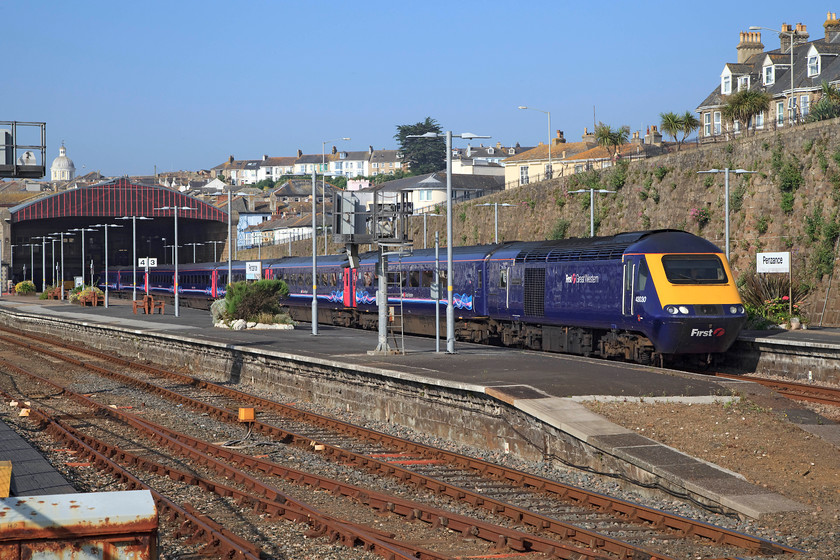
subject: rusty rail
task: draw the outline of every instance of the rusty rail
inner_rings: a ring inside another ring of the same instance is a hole
[[[527,488],[549,493],[576,504],[621,517],[627,520],[673,531],[683,536],[694,535],[720,545],[729,545],[760,554],[798,553],[797,549],[741,533],[607,496],[485,461],[434,448],[298,409],[190,376],[143,364],[138,364],[102,353],[36,336],[28,336],[32,339],[175,380],[181,383],[208,390],[285,415],[290,418],[405,451],[444,461]],[[665,558],[601,534],[534,513],[440,481],[429,479],[410,470],[326,444],[323,451],[341,461],[354,463],[375,472],[381,473],[490,510],[519,522],[550,531],[563,538],[622,556],[641,552],[651,558]],[[27,347],[133,385],[141,386],[162,396],[193,407],[222,421],[237,422],[238,418],[235,413],[183,396],[151,383],[102,368],[32,344],[1,336],[0,340]],[[256,421],[252,428],[280,440],[306,446],[318,443],[310,438]]]

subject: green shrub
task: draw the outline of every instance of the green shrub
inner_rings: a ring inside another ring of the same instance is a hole
[[[261,280],[254,282],[236,282],[228,286],[225,298],[226,305],[225,316],[231,319],[253,320],[262,313],[277,314],[281,312],[281,300],[287,297],[289,292],[287,284],[280,280]]]
[[[565,239],[567,235],[570,224],[569,220],[560,219],[555,225],[550,234],[548,239],[556,240]]]
[[[769,221],[767,216],[762,216],[757,220],[756,228],[759,234],[763,234],[767,232],[768,228]]]
[[[788,214],[793,211],[794,205],[795,196],[793,192],[782,192],[780,207],[784,213]]]
[[[16,284],[14,289],[17,294],[24,295],[32,294],[36,292],[36,288],[34,283],[29,280],[25,280]]]
[[[703,185],[705,188],[709,188],[713,186],[715,184],[715,180],[713,175],[707,175],[705,179],[704,180]]]
[[[668,172],[667,168],[663,166],[658,166],[654,171],[654,175],[658,181],[660,181],[665,177]]]

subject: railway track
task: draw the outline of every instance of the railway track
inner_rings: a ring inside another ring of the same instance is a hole
[[[531,474],[369,430],[191,377],[70,345],[51,350],[58,342],[37,337],[1,336],[1,341],[39,353],[52,363],[66,362],[108,378],[114,385],[106,390],[111,400],[128,385],[148,396],[146,409],[172,404],[197,411],[200,422],[214,421],[226,426],[237,425],[237,407],[252,406],[259,410],[258,420],[251,424],[249,435],[260,436],[256,450],[280,448],[285,455],[289,446],[315,454],[342,469],[349,465],[380,477],[425,489],[427,493],[470,510],[480,509],[547,537],[497,534],[490,538],[514,550],[540,551],[557,557],[674,558],[721,558],[745,553],[764,557],[797,551],[762,539],[548,480]],[[130,424],[145,423],[146,427],[161,435],[152,438],[158,447],[183,445],[209,456],[222,456],[226,462],[244,465],[248,471],[283,473],[287,480],[302,480],[312,476],[277,464],[273,454],[240,453],[153,423],[99,404],[109,416],[119,415]],[[426,513],[416,504],[402,505],[394,495],[373,506],[402,518],[460,527],[453,514]],[[340,495],[375,493],[371,489],[345,488],[332,479],[310,483]],[[473,536],[489,533],[475,520],[456,531]],[[113,365],[131,370],[131,376],[113,369]],[[98,404],[89,397],[80,397],[88,400],[87,406]],[[567,551],[581,556],[562,556]],[[244,446],[248,438],[236,441]]]
[[[840,406],[840,389],[803,383],[745,375],[736,375],[717,373],[714,376],[724,378],[742,380],[748,380],[764,386],[770,387],[780,394],[789,398],[796,400],[821,404],[835,406]]]

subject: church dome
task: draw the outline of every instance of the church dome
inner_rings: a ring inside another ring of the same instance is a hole
[[[75,167],[73,162],[70,158],[66,156],[66,147],[62,144],[60,151],[59,156],[54,159],[51,166],[51,180],[55,181],[72,180],[75,176]]]

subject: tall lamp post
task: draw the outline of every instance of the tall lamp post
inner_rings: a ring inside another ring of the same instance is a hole
[[[788,35],[790,39],[790,68],[789,72],[790,76],[790,95],[791,101],[789,101],[789,114],[790,124],[793,124],[795,115],[794,96],[794,54],[795,30],[790,32],[777,30],[760,26],[750,26],[748,30],[765,30],[781,34]]]
[[[132,289],[133,287],[132,296],[132,300],[136,302],[136,274],[137,258],[136,235],[136,220],[151,220],[152,218],[141,216],[124,216],[115,219],[120,220],[132,220]]]
[[[541,112],[547,115],[548,119],[548,168],[545,179],[551,179],[553,175],[552,156],[551,148],[552,144],[552,140],[551,119],[550,112],[535,108],[526,106],[519,106],[518,109],[522,110],[526,110],[528,109],[536,111]]]
[[[424,212],[422,215],[423,219],[423,248],[426,249],[427,247],[427,217],[431,216],[432,217],[438,217],[442,216],[441,214],[431,213]]]
[[[597,189],[591,188],[589,189],[583,189],[572,191],[568,191],[569,194],[573,194],[589,192],[590,194],[590,237],[594,237],[594,193],[613,193],[617,192],[604,189]]]
[[[211,240],[206,242],[208,244],[213,244],[214,248],[214,257],[213,262],[217,262],[217,247],[219,244],[223,244],[227,242],[224,240]]]
[[[104,229],[104,246],[105,254],[104,258],[105,276],[104,282],[105,288],[104,305],[106,309],[109,307],[109,272],[108,249],[108,228],[120,228],[124,226],[116,224],[97,224],[91,227],[99,228],[100,227]]]
[[[175,317],[179,317],[179,288],[178,265],[178,214],[179,210],[186,211],[192,211],[196,209],[188,206],[167,206],[163,207],[155,208],[155,210],[174,210],[174,240],[173,257],[175,270],[174,275],[174,313]]]
[[[758,172],[741,169],[730,170],[728,167],[724,169],[712,169],[704,171],[698,171],[697,174],[711,174],[724,173],[725,179],[725,202],[724,206],[725,216],[725,254],[728,262],[730,253],[730,231],[729,208],[729,177],[730,173],[741,174],[752,174]]]
[[[507,207],[514,207],[515,205],[507,203],[500,203],[496,202],[494,203],[486,203],[476,205],[478,206],[494,206],[494,243],[498,244],[498,206]]]
[[[85,255],[84,232],[92,232],[97,230],[81,227],[83,228],[76,228],[68,230],[74,232],[81,232],[81,269],[82,283],[84,286],[85,268]],[[93,278],[91,278],[91,287],[93,284]]]
[[[46,255],[45,251],[46,245],[46,241],[50,241],[53,239],[48,236],[36,236],[32,239],[41,239],[42,253],[42,283],[41,290],[42,292],[46,291],[46,280],[47,276],[46,267]]]
[[[323,141],[322,144],[322,197],[323,195],[322,204],[322,227],[324,235],[324,253],[326,256],[328,249],[328,239],[326,227],[326,206],[325,202],[326,198],[325,191],[325,178],[326,174],[325,151],[325,147],[327,143],[340,140],[345,141],[349,141],[352,139],[348,137],[343,137],[338,139]]]
[[[64,231],[48,234],[54,236],[60,236],[60,270],[59,279],[61,287],[61,298],[63,302],[65,294],[64,285]]]
[[[185,243],[185,245],[189,246],[193,246],[193,263],[196,263],[196,247],[202,245],[204,245],[204,243],[194,242],[190,242],[192,243]]]
[[[447,197],[446,214],[447,258],[447,299],[446,316],[447,338],[447,353],[454,354],[454,317],[453,294],[453,250],[452,199],[452,138],[470,139],[489,138],[491,136],[482,136],[469,133],[453,134],[450,130],[445,133],[428,132],[421,135],[408,135],[407,138],[433,138],[446,137],[446,191]]]

